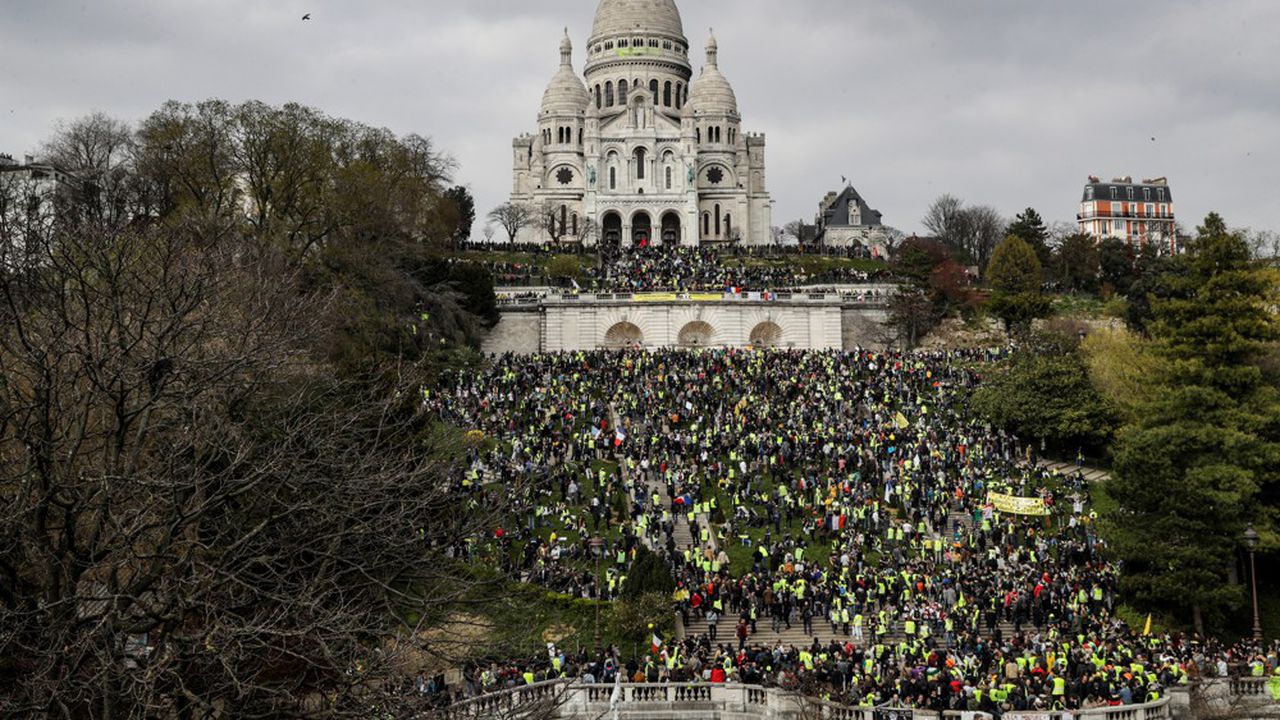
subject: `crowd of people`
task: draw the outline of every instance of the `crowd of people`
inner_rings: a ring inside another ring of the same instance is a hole
[[[721,249],[646,245],[642,247],[604,249],[597,254],[584,254],[580,264],[585,274],[581,277],[558,276],[549,264],[554,255],[545,249],[529,253],[529,260],[515,260],[509,255],[486,259],[482,253],[467,260],[481,264],[491,274],[495,287],[516,288],[539,286],[609,293],[764,291],[777,292],[812,286],[829,286],[886,282],[891,279],[886,270],[870,272],[839,264],[821,265],[819,270],[809,271],[799,256],[788,253],[762,253],[728,252]]]
[[[769,264],[762,262],[747,262],[745,257],[723,256],[714,248],[647,246],[620,249],[604,257],[599,265],[592,268],[587,284],[590,288],[615,292],[719,292],[736,289],[777,292],[817,284],[847,284],[872,282],[885,279],[885,272],[870,273],[847,267],[836,266],[813,274],[796,262]]]
[[[984,425],[970,410],[967,398],[981,380],[982,367],[1005,353],[994,350],[915,353],[749,350],[582,352],[496,359],[488,368],[452,375],[429,401],[442,419],[483,434],[488,441],[473,448],[460,489],[477,508],[503,494],[520,526],[495,528],[491,537],[475,538],[469,550],[522,580],[586,598],[614,598],[642,546],[665,558],[676,586],[670,600],[686,631],[644,654],[563,652],[475,669],[467,678],[473,693],[560,677],[610,683],[618,673],[635,682],[738,682],[790,688],[845,704],[985,711],[1074,709],[1150,701],[1193,676],[1276,670],[1278,646],[1236,645],[1131,627],[1116,616],[1118,574],[1091,510],[1091,489],[1081,476],[1041,469],[1015,437]],[[804,641],[780,639],[794,625]]]

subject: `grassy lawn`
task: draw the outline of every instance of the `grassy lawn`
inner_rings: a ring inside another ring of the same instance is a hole
[[[521,657],[545,656],[546,644],[551,641],[567,651],[616,644],[628,651],[644,640],[621,632],[614,621],[619,604],[585,599],[556,593],[528,584],[505,582],[489,568],[474,567],[459,572],[475,583],[448,614],[431,615],[431,608],[404,613],[404,618],[410,626],[422,622],[423,634],[441,639],[446,645],[450,661],[483,660],[508,660]]]

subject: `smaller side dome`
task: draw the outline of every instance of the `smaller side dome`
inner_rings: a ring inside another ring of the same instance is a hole
[[[712,31],[706,46],[706,62],[699,77],[690,85],[688,106],[694,114],[736,114],[738,110],[736,96],[729,82],[718,68],[718,44]]]
[[[574,71],[572,64],[572,44],[566,28],[560,47],[561,62],[557,71],[553,76],[544,93],[541,108],[542,114],[579,114],[585,111],[590,102],[590,96],[584,84]]]

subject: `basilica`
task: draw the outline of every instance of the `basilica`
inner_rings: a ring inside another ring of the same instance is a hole
[[[674,0],[601,0],[586,48],[585,85],[574,69],[572,44],[567,32],[560,44],[560,63],[544,94],[538,118],[538,132],[515,139],[512,203],[532,209],[535,220],[520,231],[516,241],[531,243],[556,242],[631,246],[672,245],[768,244],[771,240],[771,202],[766,187],[764,134],[743,133],[735,93],[718,66],[718,48],[714,35],[708,36],[704,66],[695,80],[681,17]]]

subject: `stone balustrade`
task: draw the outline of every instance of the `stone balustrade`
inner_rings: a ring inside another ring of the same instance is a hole
[[[781,690],[750,685],[701,684],[623,684],[616,686],[619,696],[618,717],[633,720],[804,720],[811,718],[826,720],[884,720],[896,717],[902,720],[959,720],[970,717],[976,720],[990,720],[985,714],[885,708],[853,707],[807,698]],[[612,716],[615,685],[547,682],[479,697],[453,706],[443,713],[444,720],[481,720],[485,718],[558,718],[562,720],[597,720]],[[1071,712],[1005,713],[1004,720],[1171,720],[1169,698],[1146,704],[1096,708]]]

